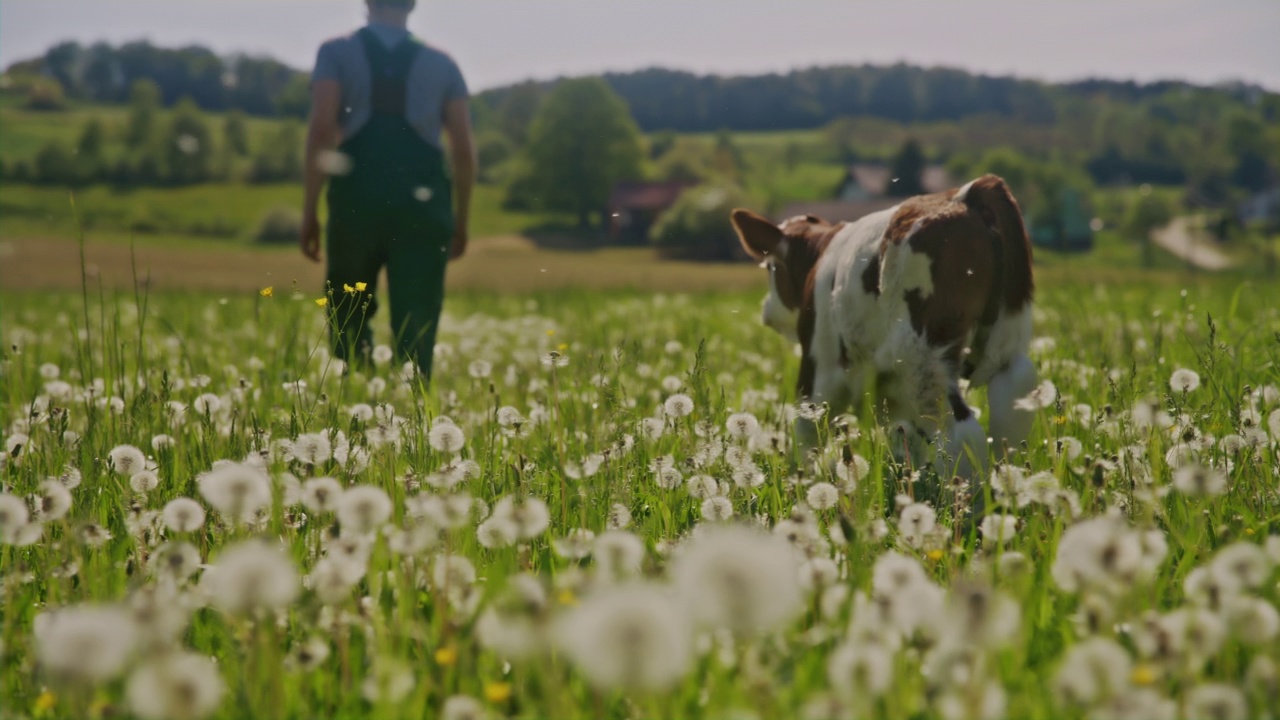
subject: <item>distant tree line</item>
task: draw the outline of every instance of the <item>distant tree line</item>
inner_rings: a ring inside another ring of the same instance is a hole
[[[473,102],[484,181],[506,184],[509,208],[560,208],[583,219],[597,208],[610,179],[637,176],[646,151],[663,179],[702,180],[712,176],[741,185],[745,168],[731,132],[824,128],[824,163],[848,163],[863,157],[868,148],[901,148],[909,135],[932,161],[981,168],[983,153],[1002,147],[1097,185],[1153,184],[1186,186],[1193,201],[1212,207],[1276,183],[1280,153],[1280,94],[1245,85],[1202,87],[1180,82],[1140,83],[1103,80],[1058,84],[899,64],[812,68],[783,74],[724,77],[658,69],[606,74],[585,85],[577,79],[521,83],[479,93]],[[269,58],[221,57],[199,45],[171,50],[136,41],[122,45],[61,43],[37,58],[10,65],[6,74],[10,92],[21,86],[32,109],[55,109],[72,100],[130,104],[125,155],[108,158],[98,151],[105,128],[85,127],[77,147],[46,146],[30,167],[5,168],[5,174],[39,182],[187,183],[233,176],[260,181],[295,179],[299,128],[288,123],[272,141],[250,149],[244,116],[304,117],[308,107],[307,75]],[[675,132],[716,132],[714,150],[707,156],[676,141]],[[580,182],[579,204],[555,197],[570,176]],[[613,169],[606,176],[592,177],[586,164],[602,156]],[[221,127],[213,127],[198,110],[229,111]],[[600,112],[598,127],[584,127],[577,113]],[[161,107],[174,107],[165,124],[158,121]],[[638,131],[651,134],[646,147]]]
[[[276,131],[256,148],[252,146],[245,113],[231,109],[216,123],[189,98],[183,98],[168,111],[162,113],[160,89],[150,80],[136,80],[130,92],[129,109],[124,125],[109,128],[98,116],[86,120],[73,146],[56,139],[46,142],[30,162],[20,161],[0,166],[0,176],[9,181],[73,187],[101,183],[117,186],[175,186],[222,180],[242,180],[250,182],[300,181],[302,133],[299,121],[291,119],[277,125]],[[119,151],[108,153],[108,135],[113,134]]]
[[[51,47],[40,57],[14,63],[5,70],[7,74],[16,78],[42,77],[57,81],[59,93],[70,99],[107,103],[123,103],[129,101],[131,90],[138,80],[149,80],[158,88],[161,102],[170,107],[184,98],[190,98],[198,108],[213,111],[237,109],[251,115],[304,117],[309,107],[308,75],[271,58],[240,55],[223,58],[205,47],[161,48],[142,40],[116,46],[105,43],[86,45],[74,42],[64,42]]]

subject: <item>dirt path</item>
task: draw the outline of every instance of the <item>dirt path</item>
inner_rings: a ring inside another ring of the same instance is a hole
[[[448,286],[453,289],[470,289],[497,292],[522,292],[569,287],[592,289],[632,288],[671,292],[717,289],[764,289],[766,276],[751,263],[711,264],[660,261],[645,248],[611,248],[594,251],[543,250],[519,235],[474,239],[468,255],[448,269]],[[157,289],[226,292],[252,292],[269,285],[281,291],[294,285],[318,293],[323,284],[323,267],[305,260],[294,248],[259,248],[203,244],[194,246],[162,245],[138,245],[135,252],[139,278]],[[78,243],[56,238],[26,239],[0,239],[0,292],[78,289],[82,285]],[[86,245],[86,265],[92,287],[129,288],[132,284],[134,261],[127,243],[90,241]]]
[[[1187,217],[1178,217],[1165,227],[1152,232],[1152,240],[1161,247],[1199,269],[1210,271],[1221,271],[1235,266],[1236,262],[1211,244],[1209,240],[1203,238],[1201,233],[1192,227],[1192,219]]]

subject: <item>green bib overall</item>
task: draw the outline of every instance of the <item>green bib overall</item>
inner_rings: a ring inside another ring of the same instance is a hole
[[[410,37],[388,50],[369,30],[358,31],[372,72],[372,117],[351,137],[344,139],[338,150],[351,160],[349,173],[331,177],[327,192],[327,280],[333,299],[331,330],[335,356],[353,363],[367,360],[373,344],[369,322],[377,308],[375,293],[379,269],[386,266],[394,346],[399,358],[413,360],[428,379],[431,375],[433,351],[443,301],[445,272],[453,230],[451,187],[442,151],[424,139],[410,126],[405,115],[406,80],[421,45]],[[365,292],[346,292],[358,283],[366,283]]]

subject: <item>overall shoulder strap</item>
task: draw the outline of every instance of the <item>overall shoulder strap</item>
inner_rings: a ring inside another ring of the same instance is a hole
[[[405,112],[406,86],[410,69],[423,45],[411,36],[407,37],[391,49],[386,48],[373,32],[366,27],[361,29],[357,34],[361,41],[370,67],[371,79],[371,100],[373,112],[389,114],[403,117]]]

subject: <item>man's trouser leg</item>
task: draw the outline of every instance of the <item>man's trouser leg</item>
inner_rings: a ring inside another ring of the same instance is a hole
[[[423,374],[429,379],[432,372],[434,347],[443,303],[445,275],[452,230],[441,224],[440,220],[417,208],[412,208],[397,216],[388,245],[387,271],[392,331],[395,335],[398,354],[401,358],[414,360]]]
[[[377,309],[376,286],[379,271],[386,259],[386,246],[380,235],[385,226],[385,221],[380,222],[376,213],[340,200],[334,205],[332,196],[327,235],[327,269],[326,278],[330,304],[330,332],[335,357],[354,364],[367,362],[373,346],[373,335],[370,322]],[[345,287],[355,288],[358,283],[364,283],[364,292],[346,292]]]

